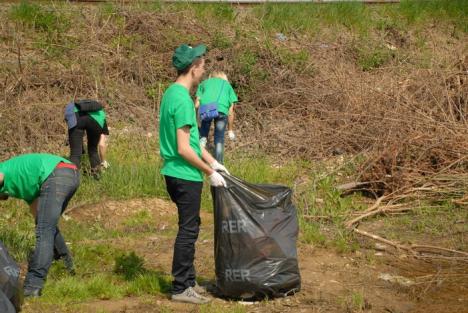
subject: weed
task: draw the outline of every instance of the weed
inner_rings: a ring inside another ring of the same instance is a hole
[[[337,228],[335,238],[332,244],[335,248],[338,253],[348,253],[353,252],[359,249],[360,247],[357,241],[353,238],[352,234],[339,228]]]
[[[147,223],[152,221],[152,217],[148,210],[143,210],[133,214],[132,216],[126,219],[125,224],[126,226],[131,227],[138,226],[143,224],[147,224]]]
[[[88,279],[82,279],[82,277],[74,276],[72,277],[68,276],[58,280],[48,280],[44,289],[43,297],[42,301],[49,303],[63,303],[79,301],[85,301],[91,299],[108,299],[119,298],[125,295],[125,286],[118,284],[110,275],[99,273]]]
[[[128,254],[126,254],[116,257],[114,271],[118,274],[122,275],[126,280],[132,280],[136,278],[138,274],[145,272],[144,265],[144,260],[138,256],[133,251]]]
[[[231,40],[222,33],[218,31],[216,31],[213,36],[212,43],[213,48],[226,49],[231,47],[233,45],[232,44]]]
[[[0,239],[8,249],[10,254],[12,254],[13,258],[19,261],[26,261],[29,253],[34,247],[35,240],[34,223],[32,215],[28,213],[29,210],[24,202],[12,199],[3,204],[4,208],[0,222]]]
[[[302,219],[300,219],[299,223],[301,223],[299,227],[301,231],[300,236],[300,240],[307,244],[314,244],[318,246],[324,246],[326,242],[326,237],[321,233],[320,229],[320,225],[317,223],[311,223],[307,222]]]
[[[360,292],[352,292],[351,297],[350,295],[350,300],[349,304],[353,310],[357,311],[361,311],[368,308],[367,307],[368,305],[362,293]]]
[[[258,55],[254,52],[250,51],[245,52],[239,56],[238,62],[240,65],[240,69],[242,74],[247,75],[245,76],[250,75],[258,59]]]
[[[225,25],[228,23],[232,23],[235,17],[235,13],[233,7],[229,4],[198,4],[194,6],[190,6],[190,9],[195,11],[196,16],[204,21],[208,23],[214,21],[221,24]]]
[[[373,47],[370,45],[363,45],[355,48],[358,56],[357,62],[360,67],[363,71],[368,71],[379,68],[388,62],[391,58],[395,56],[395,53],[388,48],[383,46],[379,46]]]
[[[151,294],[160,293],[169,293],[172,285],[171,280],[171,276],[160,272],[146,270],[142,273],[139,273],[135,278],[130,281],[127,291],[128,294],[137,295]]]
[[[58,14],[55,10],[51,9],[45,9],[37,4],[33,3],[29,3],[29,1],[23,1],[16,5],[11,7],[9,15],[11,19],[20,23],[25,26],[50,33],[55,32],[63,32],[69,28],[70,22],[61,15]]]

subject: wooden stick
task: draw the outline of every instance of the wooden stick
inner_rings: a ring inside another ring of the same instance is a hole
[[[462,251],[444,248],[435,246],[425,245],[411,245],[411,249],[416,250],[419,252],[430,252],[431,250],[434,251],[442,251],[451,253],[456,254],[460,254],[465,256],[468,257],[468,253]]]
[[[355,228],[352,231],[363,236],[367,237],[394,247],[400,250],[406,251],[414,257],[422,259],[437,258],[437,259],[454,260],[468,262],[468,253],[462,251],[449,249],[435,246],[417,245],[408,246],[397,243],[384,238],[374,234]],[[455,256],[437,255],[441,252],[449,252],[453,254],[459,254],[463,256]],[[421,252],[431,253],[431,255],[425,255]],[[418,249],[428,249],[426,250],[418,251]]]
[[[365,213],[349,221],[345,224],[347,228],[352,228],[354,224],[363,219],[369,216],[375,215],[376,214],[380,212],[379,210],[375,211],[374,211],[380,204],[385,197],[386,196],[381,196],[381,197],[377,199],[375,203],[365,211]]]

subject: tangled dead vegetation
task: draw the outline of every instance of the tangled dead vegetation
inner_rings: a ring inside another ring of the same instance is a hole
[[[199,19],[194,12],[184,8],[171,11],[144,12],[116,6],[109,13],[96,7],[78,6],[63,14],[71,21],[68,30],[45,33],[4,17],[0,25],[2,67],[0,73],[0,89],[3,93],[0,103],[0,155],[4,158],[19,152],[34,151],[56,151],[66,140],[66,131],[62,111],[65,104],[73,98],[93,97],[107,100],[110,125],[136,125],[143,130],[156,128],[158,106],[162,92],[175,77],[170,62],[172,51],[179,42],[206,42],[210,48],[208,68],[226,71],[242,100],[237,110],[239,141],[231,149],[254,152],[260,150],[276,158],[317,160],[336,155],[361,155],[364,161],[360,166],[356,180],[368,184],[363,187],[377,197],[384,195],[414,197],[422,194],[435,200],[448,199],[457,205],[466,205],[468,158],[468,58],[466,54],[466,34],[452,35],[435,27],[422,31],[426,38],[425,47],[418,46],[419,34],[389,26],[365,38],[360,38],[348,30],[329,29],[314,37],[294,33],[282,37],[260,30],[259,21],[246,14],[235,14],[236,28],[220,27],[223,22]],[[4,6],[1,14],[7,18],[10,7]]]

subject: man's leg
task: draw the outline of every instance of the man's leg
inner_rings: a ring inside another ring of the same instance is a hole
[[[68,131],[69,133],[70,156],[70,159],[79,169],[81,165],[81,157],[83,149],[83,144],[84,130],[76,126]]]
[[[227,123],[227,116],[221,113],[219,117],[215,119],[214,141],[214,155],[216,160],[222,164],[223,164],[224,160],[224,149],[225,135],[225,131]]]
[[[92,173],[99,173],[99,166],[101,162],[98,151],[98,146],[101,136],[102,132],[102,128],[100,126],[95,120],[88,116],[86,128],[87,137],[88,145],[88,152]]]
[[[209,121],[201,121],[201,125],[199,129],[200,139],[200,145],[205,148],[207,144],[208,140],[209,133],[212,121],[211,120]]]
[[[200,215],[199,217],[202,186],[202,182],[194,182],[166,176],[167,189],[172,199],[176,204],[178,209],[179,224],[179,228],[174,247],[174,252],[172,268],[172,274],[174,277],[172,294],[177,294],[181,293],[188,288],[195,286],[195,270],[194,265],[195,247],[195,243],[198,237],[200,222]]]
[[[36,244],[35,249],[29,264],[24,284],[25,296],[36,296],[40,295],[40,291],[43,287],[49,269],[53,259],[57,233],[61,237],[60,233],[57,228],[58,221],[61,214],[63,205],[75,192],[79,184],[77,171],[69,169],[55,169],[48,179],[43,183],[39,197],[36,221]]]
[[[54,240],[54,259],[56,260],[63,259],[66,268],[70,274],[74,275],[75,273],[73,261],[72,256],[57,225]],[[65,210],[70,200],[76,192],[76,188],[75,190],[67,195],[63,204],[62,205],[62,215]],[[79,175],[77,178],[77,188],[79,184]]]

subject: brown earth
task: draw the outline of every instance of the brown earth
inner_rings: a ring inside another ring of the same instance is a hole
[[[402,254],[363,249],[350,253],[340,254],[331,249],[319,248],[298,242],[299,261],[302,278],[302,290],[294,296],[280,299],[245,304],[247,312],[421,312],[429,313],[448,312],[468,312],[468,283],[466,279],[466,268],[456,263],[436,263],[419,261]],[[115,201],[72,208],[68,214],[72,221],[100,223],[104,228],[134,231],[139,229],[128,229],[128,219],[141,211],[149,212],[152,220],[157,221],[154,225],[154,235],[135,239],[128,237],[106,240],[109,245],[119,248],[130,248],[145,259],[145,267],[166,273],[170,273],[173,237],[169,234],[176,231],[176,211],[172,203],[159,199],[139,199],[119,202]],[[199,312],[202,307],[171,302],[166,295],[156,295],[141,297],[131,297],[115,300],[96,300],[81,304],[79,312],[95,312],[99,310],[107,312]],[[202,211],[202,229],[197,245],[196,266],[199,276],[208,281],[214,281],[213,218],[211,214]],[[212,305],[228,312],[236,306],[236,302],[215,298]],[[34,303],[26,303],[24,313],[38,312]],[[49,307],[46,312],[61,312]]]

